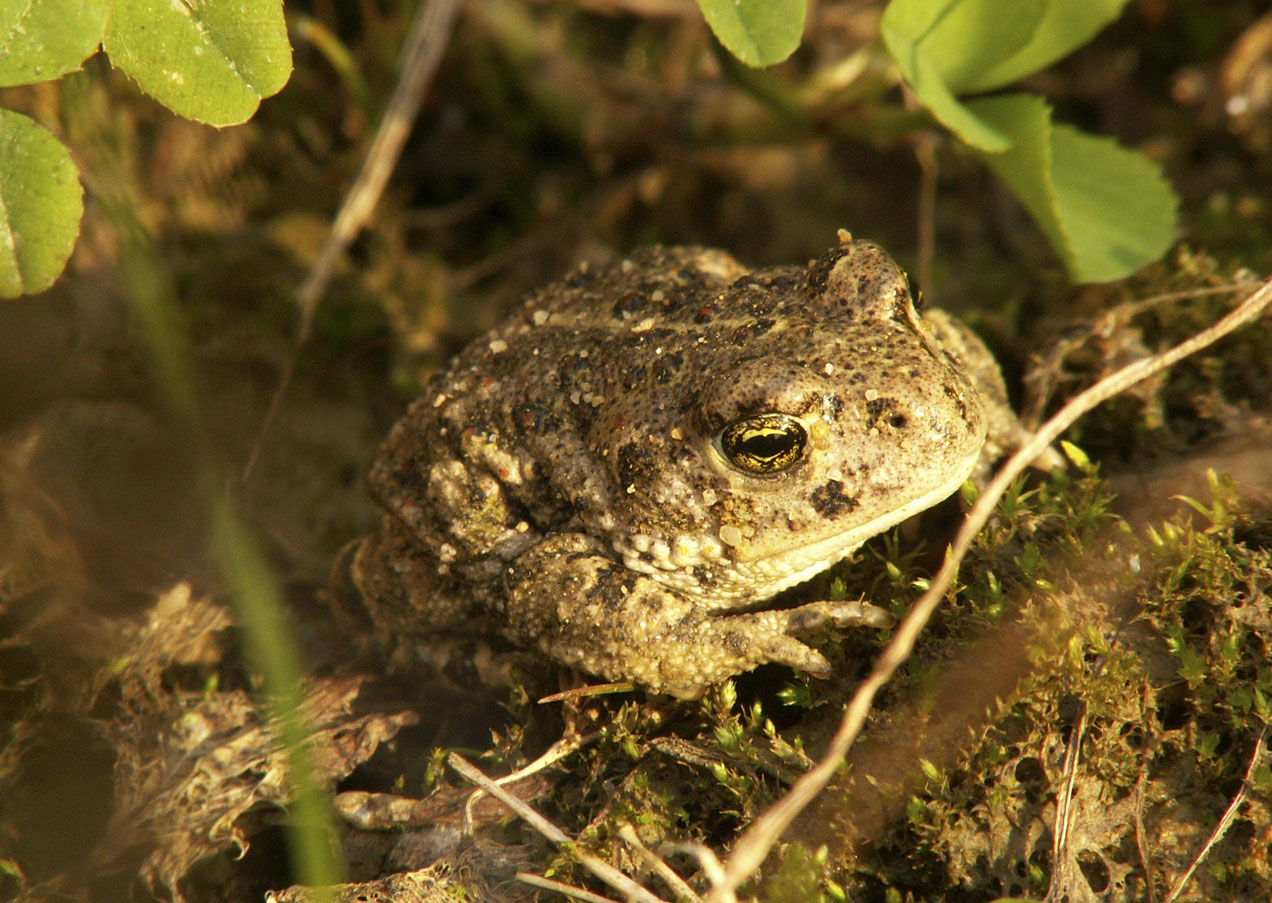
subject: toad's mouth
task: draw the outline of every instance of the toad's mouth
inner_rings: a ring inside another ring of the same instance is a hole
[[[739,556],[735,561],[736,570],[757,585],[763,585],[763,589],[758,591],[757,598],[766,598],[798,585],[843,560],[868,539],[887,530],[953,495],[966,480],[976,465],[976,457],[966,467],[945,482],[904,505],[843,533],[837,533],[815,542],[748,560]]]
[[[935,505],[955,493],[967,479],[976,465],[977,456],[970,456],[967,462],[952,477],[910,501],[869,521],[810,543],[778,551],[754,550],[743,547],[732,548],[733,569],[741,583],[751,588],[749,595],[757,599],[767,598],[806,581],[840,561],[870,538]]]
[[[670,543],[654,542],[654,549],[625,549],[623,556],[629,568],[647,574],[680,594],[690,597],[707,609],[734,609],[771,598],[781,592],[805,582],[844,558],[868,539],[929,508],[956,492],[974,469],[979,456],[971,455],[949,478],[909,501],[871,520],[802,544],[781,548],[732,536],[727,544],[713,543],[710,555],[701,554],[708,549],[700,539],[691,540],[697,555],[677,561],[677,539]]]

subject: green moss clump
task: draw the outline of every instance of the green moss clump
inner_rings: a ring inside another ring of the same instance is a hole
[[[1128,565],[1129,572],[1114,579],[1066,564],[1076,595],[1060,586],[1050,600],[1039,595],[1026,619],[1043,626],[1045,606],[1054,604],[1069,627],[1067,643],[1038,647],[1047,651],[966,756],[949,767],[927,771],[925,786],[910,797],[903,822],[856,869],[857,888],[880,884],[930,899],[932,874],[944,876],[943,899],[988,900],[998,896],[1043,896],[1051,885],[1113,901],[1135,901],[1164,896],[1203,847],[1225,809],[1242,786],[1269,713],[1272,691],[1272,566],[1272,516],[1243,509],[1229,482],[1212,477],[1213,500],[1147,530],[1148,541],[1140,544],[1120,523],[1101,553]],[[1236,820],[1193,877],[1182,899],[1231,900],[1265,899],[1272,890],[1265,835],[1272,818],[1272,778],[1262,749]],[[1069,777],[1065,757],[1078,731],[1066,844],[1055,860],[1056,810]]]

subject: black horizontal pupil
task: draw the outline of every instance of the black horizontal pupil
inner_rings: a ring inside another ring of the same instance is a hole
[[[744,437],[739,444],[741,453],[763,459],[771,459],[782,455],[790,450],[795,441],[795,437],[789,432],[766,432]]]
[[[757,474],[776,473],[785,469],[798,460],[806,440],[806,434],[802,425],[788,416],[780,414],[766,414],[736,422],[725,428],[721,437],[722,450],[732,463],[740,469]]]

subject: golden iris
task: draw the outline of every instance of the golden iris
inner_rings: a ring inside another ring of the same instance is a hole
[[[766,413],[733,422],[724,428],[720,436],[720,449],[729,462],[739,469],[752,474],[773,474],[787,469],[799,459],[807,442],[807,433],[802,423],[789,415],[778,413]]]

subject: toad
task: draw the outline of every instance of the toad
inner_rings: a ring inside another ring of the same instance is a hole
[[[765,602],[841,560],[867,539],[948,497],[988,460],[1020,442],[1024,432],[1007,405],[1002,379],[985,346],[964,326],[939,310],[918,315],[904,273],[879,246],[840,233],[840,243],[810,265],[749,270],[721,250],[656,246],[604,267],[584,267],[527,297],[502,324],[473,342],[436,376],[393,429],[369,469],[369,488],[385,512],[378,532],[348,549],[345,574],[374,625],[394,637],[444,630],[495,631],[579,670],[689,699],[731,676],[771,661],[822,676],[830,669],[825,657],[800,639],[831,627],[888,625],[889,613],[864,601],[817,601],[777,608]]]

